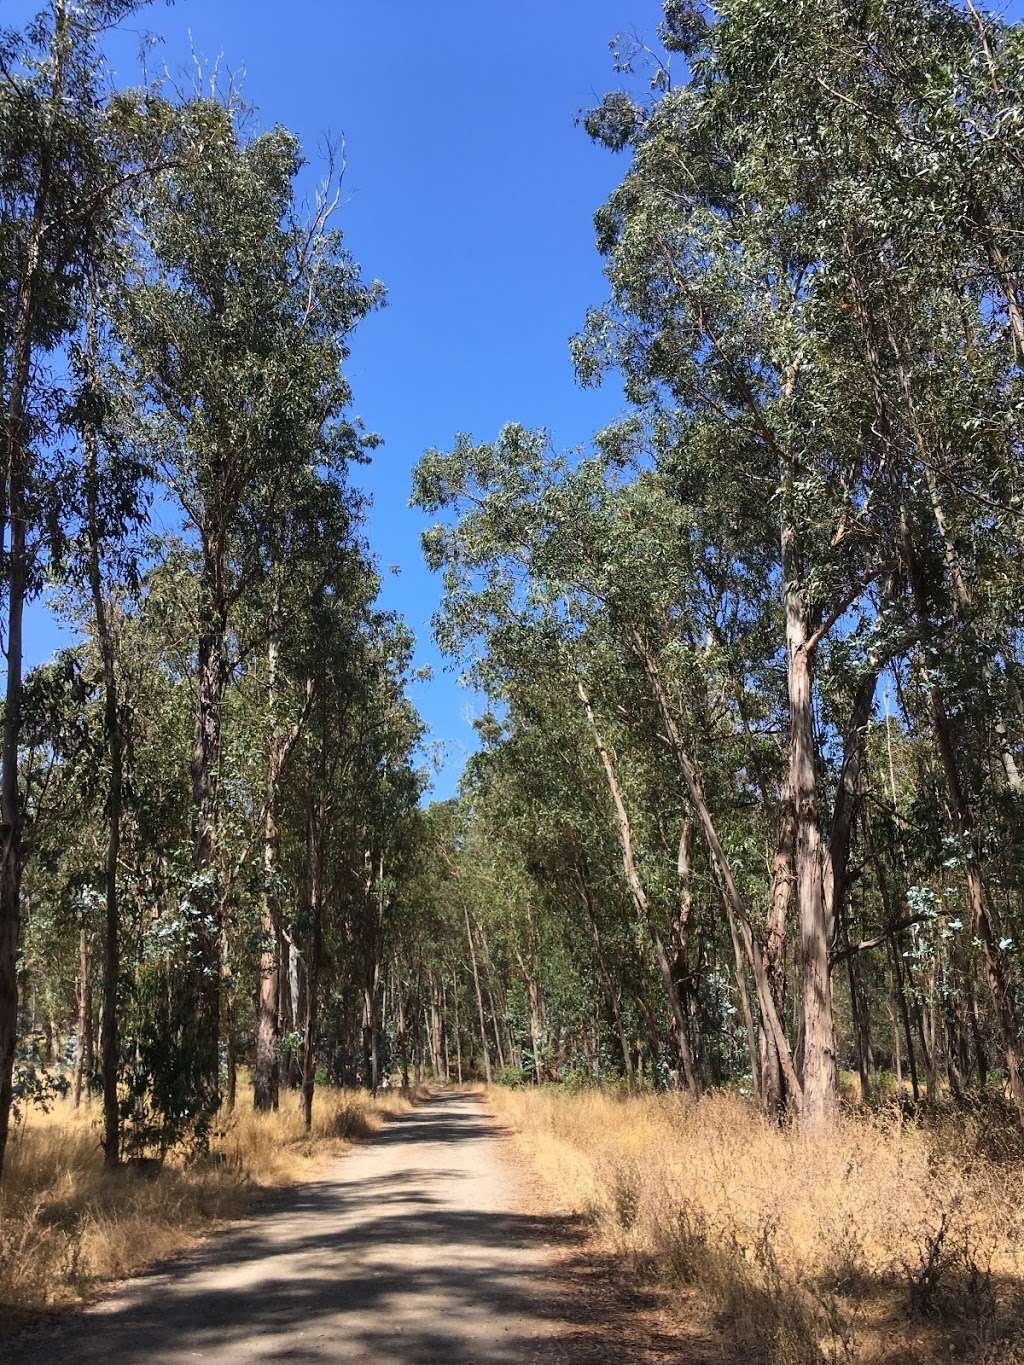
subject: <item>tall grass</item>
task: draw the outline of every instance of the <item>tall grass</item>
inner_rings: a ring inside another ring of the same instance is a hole
[[[567,1201],[591,1220],[608,1244],[644,1277],[697,1288],[711,1312],[749,1358],[777,1365],[819,1365],[823,1362],[898,1362],[913,1365],[956,1359],[976,1365],[1020,1365],[1024,1360],[1024,1166],[1013,1125],[992,1119],[991,1110],[933,1118],[927,1126],[906,1121],[898,1109],[871,1117],[844,1117],[831,1136],[814,1140],[767,1123],[749,1103],[734,1095],[713,1094],[696,1103],[677,1096],[622,1097],[603,1093],[494,1089],[493,1102]]]
[[[151,1177],[128,1168],[111,1174],[103,1170],[97,1105],[74,1110],[68,1101],[59,1103],[47,1115],[32,1111],[12,1129],[0,1195],[0,1330],[8,1330],[26,1316],[82,1299],[102,1281],[121,1277],[188,1245],[199,1233],[221,1221],[245,1215],[256,1190],[284,1185],[311,1173],[324,1158],[342,1152],[351,1141],[372,1132],[389,1115],[410,1107],[411,1097],[395,1090],[377,1095],[319,1087],[316,1094],[312,1132],[303,1132],[300,1096],[283,1091],[278,1113],[257,1114],[246,1097],[231,1114],[221,1114],[210,1157],[187,1167],[172,1158]]]

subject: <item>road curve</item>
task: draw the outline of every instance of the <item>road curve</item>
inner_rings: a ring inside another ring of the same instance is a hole
[[[18,1365],[191,1365],[198,1360],[228,1365],[286,1362],[295,1365],[355,1360],[413,1365],[565,1359],[555,1341],[571,1324],[573,1296],[551,1244],[565,1238],[564,1220],[517,1212],[510,1173],[501,1160],[502,1130],[478,1097],[445,1092],[388,1124],[380,1133],[339,1160],[322,1178],[278,1193],[253,1217],[212,1238],[191,1253],[133,1280],[87,1310],[11,1343]]]

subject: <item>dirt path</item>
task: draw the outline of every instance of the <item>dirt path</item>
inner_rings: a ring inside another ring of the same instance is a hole
[[[359,1360],[407,1365],[644,1358],[608,1348],[616,1328],[595,1323],[576,1261],[577,1231],[566,1218],[519,1212],[515,1175],[501,1158],[504,1139],[499,1125],[478,1098],[449,1092],[389,1124],[381,1133],[340,1160],[320,1179],[274,1195],[254,1217],[207,1241],[191,1254],[143,1275],[84,1312],[12,1343],[18,1365],[177,1365],[204,1360],[222,1365]],[[581,1344],[583,1331],[598,1330],[602,1347],[594,1355]]]

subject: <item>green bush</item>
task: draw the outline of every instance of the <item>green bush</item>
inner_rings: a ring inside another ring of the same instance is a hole
[[[527,1078],[522,1067],[506,1066],[498,1069],[492,1077],[495,1084],[515,1089],[524,1087],[527,1083]]]

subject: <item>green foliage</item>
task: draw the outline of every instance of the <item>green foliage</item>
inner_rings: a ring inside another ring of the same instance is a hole
[[[496,1085],[512,1088],[521,1088],[528,1084],[527,1074],[521,1066],[506,1066],[498,1069],[494,1074],[493,1080]]]
[[[436,637],[488,699],[463,791],[464,833],[444,856],[460,868],[490,945],[488,972],[510,1002],[533,990],[533,1027],[521,1012],[509,1040],[523,1056],[597,1073],[612,1066],[681,1084],[681,1036],[689,1033],[691,1084],[755,1083],[765,1048],[767,992],[796,1043],[823,988],[808,975],[817,954],[840,1011],[839,1056],[868,1074],[912,1041],[934,1084],[984,1085],[989,1053],[999,1055],[1024,1113],[1019,1067],[1020,529],[1022,289],[1015,226],[1023,186],[1014,135],[1023,105],[1020,27],[946,2],[864,7],[743,0],[710,10],[669,0],[661,32],[665,55],[630,37],[612,44],[622,87],[583,119],[591,137],[630,158],[596,225],[610,292],[572,344],[579,379],[622,378],[631,412],[596,438],[594,452],[553,453],[545,433],[506,425],[492,442],[460,437],[450,452],[428,451],[414,474],[414,501],[435,520],[423,548],[445,591]],[[793,709],[797,658],[807,657],[808,724]],[[721,900],[750,924],[751,945],[734,940]],[[821,905],[796,928],[793,886],[802,905]],[[767,982],[753,971],[754,945],[771,966]],[[670,63],[676,52],[689,63],[680,83]],[[797,737],[809,730],[811,755],[802,761]]]

